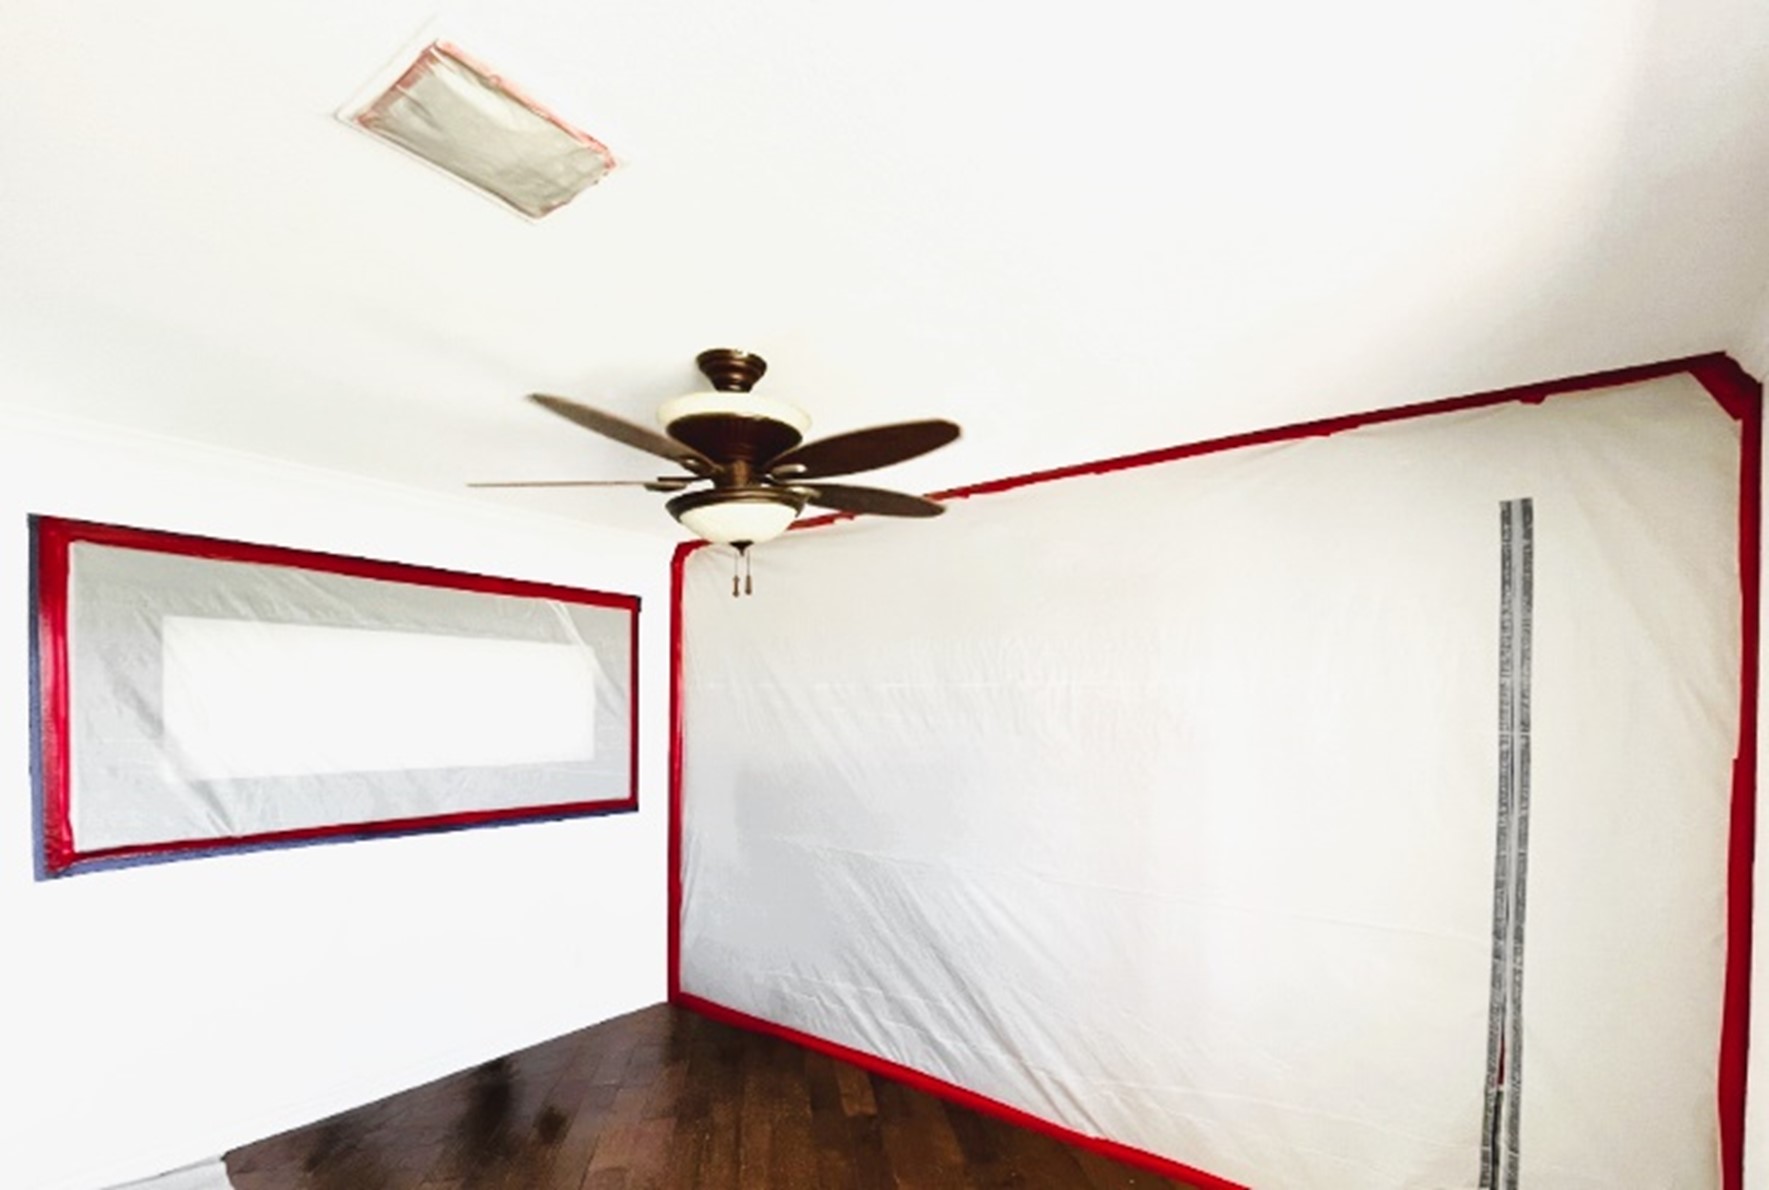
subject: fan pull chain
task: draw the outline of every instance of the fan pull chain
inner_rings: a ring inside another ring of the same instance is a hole
[[[753,577],[751,569],[751,559],[749,553],[749,543],[737,543],[732,584],[732,596],[753,595]]]

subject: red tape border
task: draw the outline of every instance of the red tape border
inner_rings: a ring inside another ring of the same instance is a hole
[[[1365,426],[1516,402],[1535,404],[1554,396],[1614,387],[1686,373],[1699,382],[1725,411],[1741,424],[1739,562],[1742,604],[1739,742],[1734,764],[1728,840],[1727,938],[1716,1100],[1723,1190],[1743,1190],[1744,1121],[1748,1058],[1756,780],[1762,461],[1762,385],[1725,353],[1713,353],[1267,429],[1006,478],[932,493],[930,499],[953,500],[1090,475],[1097,475],[1262,444],[1326,436]],[[682,593],[686,558],[707,543],[692,540],[678,545],[671,564],[671,609],[667,981],[670,1002],[727,1023],[781,1037],[982,1112],[1164,1175],[1188,1179],[1209,1190],[1247,1190],[1239,1185],[1142,1150],[1082,1134],[884,1059],[704,1000],[681,989],[682,841],[683,798]],[[796,522],[795,532],[852,519],[852,514],[834,514]]]
[[[37,665],[38,731],[41,847],[39,858],[43,875],[60,876],[107,863],[145,862],[237,850],[440,831],[637,811],[638,803],[639,600],[637,596],[266,545],[45,516],[33,517],[35,588],[34,624]],[[507,809],[463,811],[201,839],[163,840],[81,851],[72,829],[68,638],[68,579],[70,547],[77,542],[218,561],[278,566],[389,582],[604,607],[629,612],[629,784],[622,797]]]
[[[1754,850],[1756,802],[1758,688],[1759,676],[1763,386],[1727,356],[1699,360],[1689,371],[1741,425],[1740,492],[1738,558],[1742,600],[1740,710],[1739,737],[1734,763],[1728,845],[1727,936],[1717,1093],[1723,1190],[1743,1190],[1743,1178],[1751,984]]]

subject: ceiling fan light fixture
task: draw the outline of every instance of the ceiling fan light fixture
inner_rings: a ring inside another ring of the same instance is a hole
[[[688,530],[704,540],[717,544],[755,544],[774,539],[786,531],[802,510],[806,499],[802,493],[780,488],[715,489],[685,493],[666,502],[669,512]]]
[[[748,546],[775,539],[791,527],[807,503],[842,514],[924,518],[944,511],[937,501],[880,488],[824,482],[827,477],[848,475],[916,458],[959,437],[958,425],[939,419],[904,421],[849,431],[806,444],[801,440],[811,418],[794,404],[751,391],[768,367],[760,355],[736,349],[716,348],[701,352],[695,360],[712,387],[667,401],[658,413],[666,432],[659,433],[605,411],[560,396],[531,392],[529,399],[551,413],[603,437],[683,466],[690,474],[639,482],[652,490],[681,492],[665,504],[677,522],[704,541],[736,546],[741,572],[733,577],[733,594],[749,591]],[[528,481],[475,486],[598,486],[609,481]],[[681,490],[698,482],[712,485],[696,491]]]

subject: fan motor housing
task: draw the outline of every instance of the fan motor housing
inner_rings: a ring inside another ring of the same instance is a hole
[[[657,415],[669,435],[713,459],[763,463],[798,445],[811,424],[806,411],[784,400],[751,392],[750,387],[766,370],[765,362],[758,356],[730,349],[716,349],[702,353],[697,362],[714,387],[711,391],[700,391],[664,402]]]
[[[803,439],[802,430],[785,421],[747,413],[721,411],[702,413],[693,413],[663,422],[670,436],[712,459],[761,464],[797,446]]]

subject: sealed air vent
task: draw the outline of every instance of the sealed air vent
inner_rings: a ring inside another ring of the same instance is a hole
[[[614,167],[613,155],[601,142],[566,123],[486,67],[444,41],[427,45],[393,85],[357,110],[344,112],[345,119],[497,198],[523,214],[538,218],[564,205]]]

